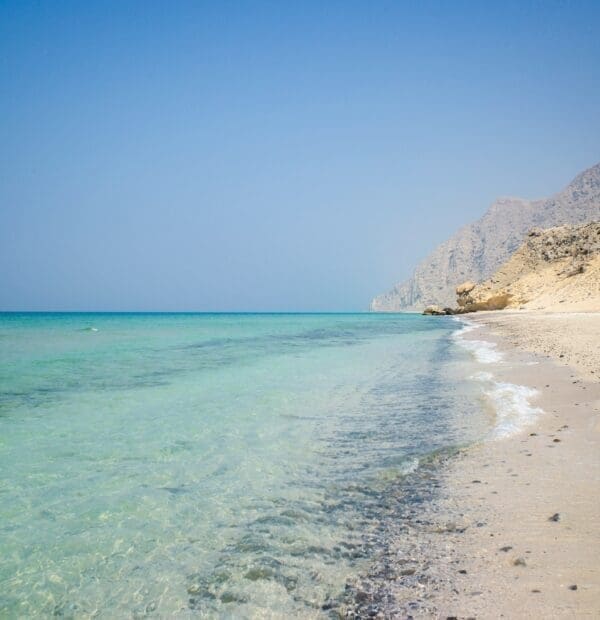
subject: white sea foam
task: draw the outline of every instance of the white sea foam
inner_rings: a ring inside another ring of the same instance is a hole
[[[485,393],[496,409],[497,420],[493,435],[497,439],[507,437],[520,431],[534,422],[539,415],[543,412],[541,408],[533,406],[529,401],[539,393],[535,389],[525,386],[495,381],[493,387]]]
[[[465,339],[464,335],[480,327],[479,325],[468,321],[458,319],[464,325],[462,329],[454,333],[454,338],[458,344],[472,353],[478,362],[489,364],[500,362],[503,356],[502,353],[498,351],[495,343],[489,341]]]
[[[487,385],[483,392],[492,405],[496,414],[496,423],[491,435],[491,439],[499,439],[513,435],[532,423],[543,411],[538,407],[533,406],[530,400],[538,394],[537,390],[526,386],[496,381],[494,375],[487,371],[479,371],[470,377]],[[465,326],[454,334],[457,343],[472,353],[477,361],[484,364],[492,364],[500,362],[504,355],[497,349],[496,344],[488,341],[465,339],[464,334],[468,333],[481,326],[462,319]]]
[[[495,381],[493,375],[488,372],[478,372],[470,377],[489,385],[484,391],[486,398],[491,402],[496,414],[496,423],[491,435],[491,439],[500,439],[510,436],[519,432],[524,428],[532,424],[543,411],[541,408],[533,406],[529,400],[539,394],[537,390],[526,386],[503,382]]]
[[[474,355],[478,362],[488,364],[500,362],[503,356],[497,349],[495,343],[481,340],[459,340],[460,344]]]

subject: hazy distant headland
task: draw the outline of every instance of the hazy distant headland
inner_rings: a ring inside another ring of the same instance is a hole
[[[384,312],[408,310],[421,310],[427,305],[454,306],[456,299],[455,288],[466,280],[480,282],[490,277],[511,255],[521,244],[530,230],[536,227],[541,229],[567,224],[581,224],[600,219],[600,162],[578,175],[565,189],[548,199],[532,200],[517,198],[499,198],[479,220],[462,228],[448,240],[439,246],[417,266],[411,278],[394,286],[391,290],[374,298],[370,306],[372,311]]]

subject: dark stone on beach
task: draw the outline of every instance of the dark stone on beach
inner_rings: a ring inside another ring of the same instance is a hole
[[[513,547],[508,545],[500,548],[500,551],[505,552],[507,552],[513,549]]]
[[[467,571],[464,569],[462,569],[458,571],[460,574],[467,574]]]
[[[558,513],[554,513],[550,518],[549,516],[548,521],[554,522],[558,522],[560,519],[560,514]]]
[[[379,612],[379,606],[375,605],[370,605],[367,609],[367,615],[370,617],[375,617]]]
[[[558,443],[562,441],[558,438],[557,438],[553,439],[554,444],[555,443]]]
[[[532,589],[531,592],[534,593],[541,593],[541,590],[537,589]]]
[[[448,616],[447,615],[446,620],[458,620],[458,617],[456,616]]]
[[[479,483],[480,485],[481,481],[481,480],[472,480],[472,484],[477,484]]]
[[[578,589],[578,586],[574,584],[574,585],[569,586],[569,590],[570,590],[574,591]]]
[[[513,565],[518,566],[525,566],[527,565],[525,559],[521,557],[519,557],[513,561]]]
[[[528,435],[532,436],[537,436],[537,433],[533,432]]]

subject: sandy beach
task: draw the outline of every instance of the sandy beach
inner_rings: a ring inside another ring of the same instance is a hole
[[[600,313],[578,314],[558,314],[489,312],[468,318],[481,327],[465,337],[493,341],[504,358],[493,370],[496,380],[528,386],[538,391],[532,403],[542,410],[534,424],[511,437],[483,443],[462,453],[450,468],[444,480],[445,493],[440,512],[459,516],[461,528],[452,527],[444,535],[448,579],[438,598],[439,617],[476,618],[555,618],[600,617],[600,384],[596,375],[600,369]]]
[[[406,504],[388,527],[388,542],[367,578],[353,587],[356,604],[345,617],[470,619],[517,618],[600,618],[600,383],[597,378],[600,313],[552,314],[501,311],[472,314],[463,319],[468,327],[458,337],[489,372],[480,372],[486,395],[481,397],[496,430],[489,438],[442,458],[442,465],[415,473],[420,500]],[[491,396],[506,398],[499,409]],[[502,418],[513,409],[515,417]]]

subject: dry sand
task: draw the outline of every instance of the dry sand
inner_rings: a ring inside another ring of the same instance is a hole
[[[445,491],[441,513],[457,515],[466,530],[447,532],[440,544],[445,551],[448,572],[455,575],[435,598],[438,617],[477,618],[600,618],[600,382],[600,314],[565,314],[509,313],[505,311],[468,316],[483,327],[471,333],[472,338],[496,341],[505,359],[492,369],[498,380],[530,386],[540,391],[534,403],[545,411],[531,427],[512,437],[488,442],[467,450],[452,464],[444,479]],[[513,345],[536,354],[514,350]]]

